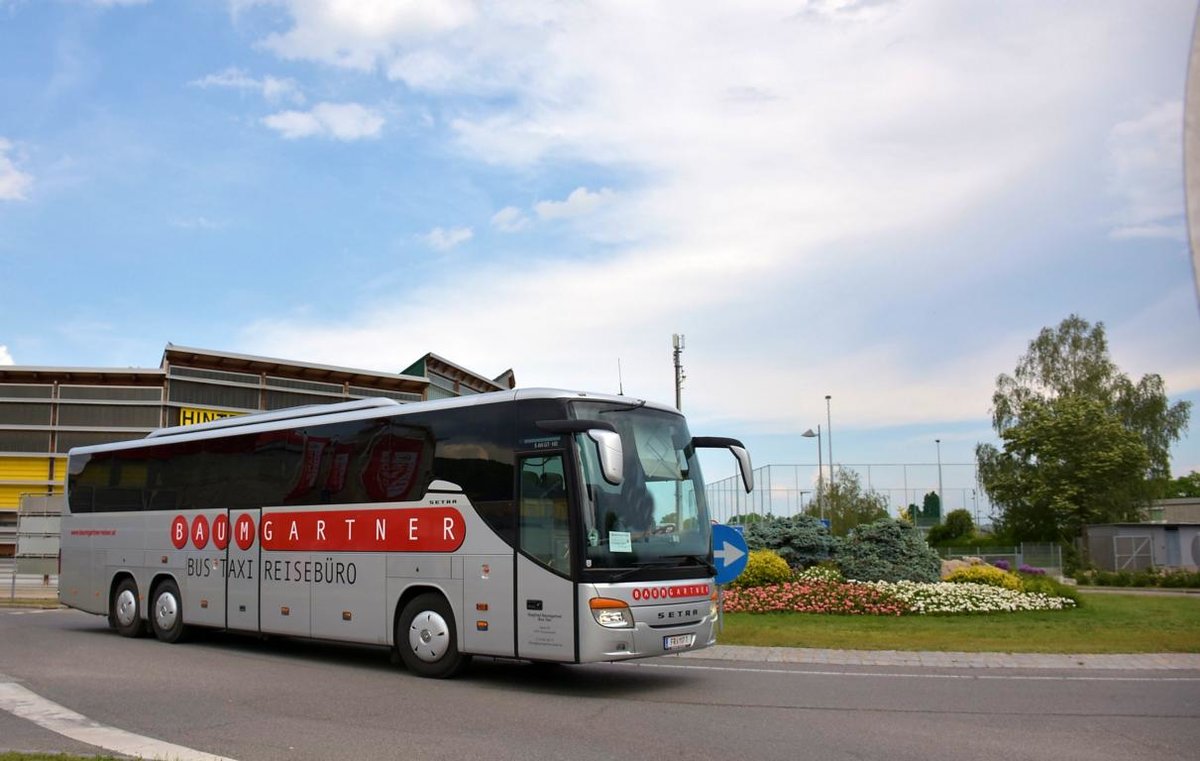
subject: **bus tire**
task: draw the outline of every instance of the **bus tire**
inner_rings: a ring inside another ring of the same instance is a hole
[[[136,582],[131,578],[125,578],[119,582],[114,590],[110,603],[110,622],[117,632],[123,636],[133,638],[141,636],[144,630]]]
[[[149,615],[151,628],[156,638],[164,643],[175,643],[183,637],[184,629],[181,596],[176,582],[171,579],[165,579],[154,588]]]
[[[431,592],[418,595],[406,604],[397,620],[394,640],[400,658],[411,673],[424,677],[439,678],[450,678],[461,672],[470,663],[470,656],[459,653],[453,615],[443,595]]]

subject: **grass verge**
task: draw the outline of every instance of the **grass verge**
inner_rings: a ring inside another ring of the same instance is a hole
[[[786,613],[725,615],[724,629],[718,638],[719,644],[736,645],[879,650],[1059,653],[1103,653],[1200,652],[1200,601],[1194,598],[1107,594],[1086,596],[1080,608],[1068,611],[888,617]]]

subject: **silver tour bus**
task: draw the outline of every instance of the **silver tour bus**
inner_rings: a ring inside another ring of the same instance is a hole
[[[70,450],[66,512],[63,517],[59,597],[68,606],[104,616],[125,637],[150,631],[161,641],[176,642],[192,627],[392,646],[410,671],[426,677],[452,677],[475,655],[570,663],[614,661],[712,646],[717,610],[709,517],[696,449],[728,448],[737,458],[747,492],[752,488],[750,460],[740,441],[692,436],[682,415],[669,407],[630,398],[554,390],[529,389],[402,405],[382,398],[283,410],[155,431],[142,439]]]

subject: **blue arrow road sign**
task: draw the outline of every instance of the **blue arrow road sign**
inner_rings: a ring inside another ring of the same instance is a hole
[[[748,556],[748,548],[746,542],[741,533],[730,526],[722,524],[716,524],[712,526],[713,552],[716,569],[716,583],[725,584],[731,581],[741,574],[745,568]]]

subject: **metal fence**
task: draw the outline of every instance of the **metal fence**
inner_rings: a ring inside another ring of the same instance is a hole
[[[0,563],[0,598],[11,602],[26,601],[52,601],[57,599],[58,576],[54,574],[46,575],[23,573],[17,573],[16,564],[14,558],[1,558]]]
[[[1052,543],[1023,543],[1014,547],[960,547],[938,548],[937,552],[944,559],[971,557],[977,557],[989,563],[1001,560],[1007,561],[1012,570],[1016,571],[1023,565],[1041,569],[1048,575],[1062,577],[1062,546]]]
[[[942,516],[956,509],[968,509],[977,527],[992,524],[994,508],[977,485],[975,463],[943,463],[940,467],[935,463],[912,463],[890,464],[871,463],[866,464],[836,464],[833,470],[851,469],[857,473],[864,490],[873,492],[885,498],[890,515],[896,515],[909,504],[922,505],[925,494],[938,492],[941,483]],[[709,482],[705,487],[710,511],[715,520],[726,524],[734,517],[753,513],[786,517],[802,513],[816,496],[819,483],[817,463],[790,465],[768,465],[754,469],[755,490],[747,496],[737,476]],[[825,465],[823,480],[829,477],[829,466]]]

